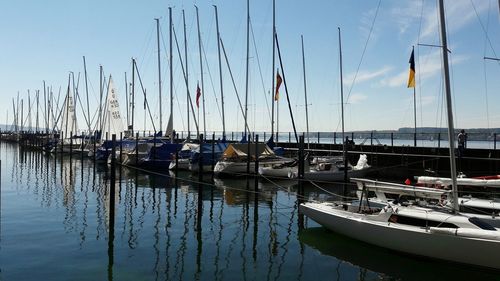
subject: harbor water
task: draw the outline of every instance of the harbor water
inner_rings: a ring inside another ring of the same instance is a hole
[[[263,179],[213,179],[206,175],[203,185],[197,182],[198,177],[187,173],[179,173],[177,177],[148,173],[118,166],[113,174],[109,165],[96,164],[89,159],[72,156],[56,157],[37,151],[23,150],[16,144],[2,143],[0,147],[1,171],[0,256],[0,280],[432,280],[500,280],[498,273],[455,264],[404,255],[362,243],[333,233],[299,214],[296,182],[291,181]],[[305,186],[305,199],[339,200],[343,185],[319,184]]]

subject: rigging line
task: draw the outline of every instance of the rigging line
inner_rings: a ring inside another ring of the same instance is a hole
[[[221,119],[222,121],[222,114],[218,98],[216,94],[215,85],[214,87],[213,79],[211,73],[209,64],[207,58],[203,42],[202,41],[201,46],[205,62],[205,66],[206,66],[209,77],[210,83],[212,87],[212,92],[214,96],[216,103],[218,112]]]
[[[350,87],[346,101],[346,103],[348,102],[356,81],[359,70],[363,61],[364,56],[370,39],[373,31],[374,25],[378,15],[379,10],[381,3],[382,0],[379,0],[376,10],[370,29],[369,34],[364,47],[362,53],[356,72]],[[342,80],[341,83],[343,82]]]
[[[271,119],[271,111],[269,105],[268,99],[266,93],[262,71],[260,63],[260,60],[256,44],[255,35],[254,33],[252,21],[250,19],[250,28],[252,36],[254,47],[255,52],[257,60],[257,63],[259,71],[262,86],[264,97],[264,101],[265,99],[268,114],[269,118],[270,121]]]
[[[486,28],[481,20],[476,8],[475,5],[472,0],[470,0],[471,3],[477,18],[485,35],[485,37],[495,57],[498,57],[492,44],[490,39],[488,35],[487,28]],[[488,13],[488,20],[489,18],[489,11]]]
[[[175,28],[172,28],[175,41],[178,53],[182,71],[185,83],[186,83],[186,87],[188,94],[188,98],[191,110],[191,111],[197,132],[199,132],[199,128],[198,123],[195,112],[191,97],[191,93],[188,87],[188,78],[185,71],[184,65],[182,61],[182,57],[180,52],[180,48],[178,42],[175,30]]]

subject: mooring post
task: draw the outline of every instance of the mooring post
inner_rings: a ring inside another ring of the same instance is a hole
[[[139,132],[136,133],[135,146],[135,166],[137,167],[138,163],[139,145],[138,147],[139,142],[138,140],[139,136]]]
[[[373,131],[371,131],[370,134],[370,145],[373,146]]]
[[[336,140],[337,136],[336,137],[336,132],[334,132],[333,135],[333,143],[336,144]]]
[[[441,134],[442,133],[438,133],[438,148],[440,148]]]
[[[391,132],[391,145],[392,149],[394,145],[394,134],[395,133]]]
[[[259,175],[258,171],[259,169],[259,158],[257,154],[258,154],[259,146],[259,136],[257,133],[255,136],[255,167],[254,171],[257,178]]]
[[[115,215],[115,186],[116,178],[115,163],[116,153],[115,155],[116,147],[116,135],[112,133],[112,144],[111,167],[110,175],[109,196],[109,202],[110,206],[109,215],[109,224],[108,257],[109,261],[108,262],[108,270],[111,271],[114,263],[114,237]]]
[[[288,132],[289,141],[287,142],[291,143],[291,132]]]
[[[70,164],[72,160],[72,156],[73,150],[72,151],[73,144],[73,133],[71,130],[70,135]]]
[[[211,171],[212,179],[214,176],[214,171],[216,158],[215,160],[215,133],[213,133],[212,138],[212,143],[211,160]]]
[[[299,193],[300,197],[302,197],[304,192],[303,188],[304,170],[305,163],[304,154],[304,135],[300,135],[302,136],[299,136],[299,145],[298,150],[299,148],[298,159],[298,175]]]
[[[317,142],[319,145],[320,141],[320,133],[318,130],[317,135]]]
[[[496,143],[497,145],[497,133],[494,133],[494,150],[496,150],[496,145],[497,147]]]
[[[122,160],[123,144],[123,132],[120,132],[120,144],[119,159],[119,163],[121,166]]]
[[[199,182],[201,183],[203,179],[203,148],[204,138],[203,134],[200,134],[199,137],[199,145],[198,170]]]
[[[250,148],[251,138],[249,134],[247,137],[247,160],[246,177],[247,175],[247,178],[250,173],[250,169],[251,153],[251,146]],[[255,154],[257,153],[256,151]],[[249,133],[250,135],[250,132]],[[256,156],[257,158],[257,155]]]
[[[61,139],[60,152],[61,162],[63,158],[63,154],[64,140],[64,132],[61,131]]]
[[[94,131],[93,147],[93,160],[95,164],[96,158],[96,151],[97,135],[97,131]]]
[[[153,150],[153,155],[152,155],[154,160],[156,160],[156,137],[157,133],[155,129],[153,139],[153,145],[152,152]]]
[[[255,196],[257,196],[258,189],[259,169],[259,158],[257,155],[258,150],[259,146],[259,136],[257,133],[255,136],[255,155],[256,153],[255,162],[255,168],[254,173],[255,171],[254,186]],[[257,208],[257,205],[254,207]]]

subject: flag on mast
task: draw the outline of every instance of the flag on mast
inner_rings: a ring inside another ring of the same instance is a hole
[[[278,101],[279,99],[279,89],[281,85],[282,81],[282,79],[279,73],[279,71],[277,71],[276,78],[276,88],[274,98],[275,101]]]
[[[414,55],[414,51],[413,49],[409,60],[410,66],[409,77],[408,81],[407,88],[415,88],[415,64]]]
[[[196,105],[199,109],[199,100],[201,96],[201,90],[199,86],[199,84],[197,84],[196,99]]]

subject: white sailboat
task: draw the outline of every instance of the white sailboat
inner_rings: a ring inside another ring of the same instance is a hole
[[[454,143],[453,118],[451,110],[451,95],[449,79],[448,59],[443,0],[439,0],[439,6],[443,54],[443,65],[445,77],[445,85],[448,114],[448,132],[450,147],[450,161],[452,184],[453,212],[441,207],[425,208],[413,205],[405,206],[395,202],[371,202],[367,199],[349,203],[304,203],[299,206],[302,213],[326,227],[336,232],[374,245],[414,255],[496,269],[500,269],[500,232],[483,220],[473,216],[459,213],[458,195],[456,181],[456,169],[454,155]]]

